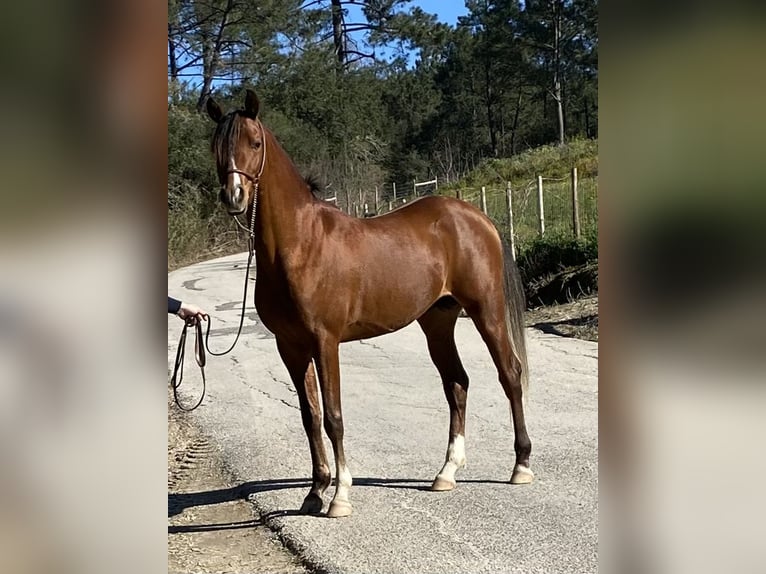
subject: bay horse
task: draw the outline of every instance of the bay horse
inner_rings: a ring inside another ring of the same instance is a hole
[[[320,514],[323,508],[322,496],[332,479],[321,434],[323,425],[333,447],[336,469],[336,489],[326,515],[333,518],[352,514],[349,494],[353,480],[345,461],[340,385],[339,343],[389,334],[417,320],[425,333],[429,354],[441,377],[450,413],[448,445],[444,464],[430,487],[437,492],[455,488],[455,472],[465,465],[465,416],[469,379],[460,361],[453,334],[461,307],[473,321],[488,348],[510,407],[514,429],[515,465],[509,482],[516,484],[531,483],[534,477],[529,465],[531,446],[525,424],[522,397],[527,387],[527,365],[523,323],[524,297],[518,269],[490,219],[472,205],[457,199],[434,196],[421,198],[389,213],[365,219],[352,217],[316,196],[280,144],[259,119],[259,102],[253,90],[247,90],[243,109],[224,114],[214,99],[207,100],[207,113],[217,124],[211,144],[221,186],[220,199],[230,215],[245,214],[253,224],[257,276],[254,305],[262,322],[275,336],[278,351],[296,389],[312,462],[312,485],[302,504],[301,513]]]

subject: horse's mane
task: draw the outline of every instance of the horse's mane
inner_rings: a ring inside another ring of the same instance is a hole
[[[304,180],[308,186],[313,195],[319,199],[323,199],[321,193],[323,186],[318,176],[314,174],[309,174],[304,176]]]
[[[331,209],[341,210],[335,201],[328,201],[323,197],[324,195],[323,190],[326,190],[327,186],[323,182],[320,177],[315,174],[311,173],[303,177],[313,196],[318,199],[322,200],[322,204]]]

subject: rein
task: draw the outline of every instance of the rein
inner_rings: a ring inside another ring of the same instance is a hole
[[[171,385],[173,389],[173,398],[178,408],[184,411],[191,411],[197,408],[202,402],[205,396],[206,384],[205,369],[206,359],[204,346],[202,344],[202,339],[201,326],[199,320],[195,319],[186,321],[182,330],[177,351],[173,375],[171,379]],[[203,384],[202,394],[197,402],[192,407],[186,407],[181,403],[177,390],[183,380],[183,368],[185,357],[185,353],[187,330],[188,326],[195,326],[195,358],[201,372]]]
[[[253,194],[251,215],[249,228],[245,227],[235,215],[234,219],[237,225],[248,233],[248,258],[244,283],[242,304],[237,335],[229,348],[221,352],[211,351],[209,345],[209,339],[212,321],[209,315],[203,344],[201,325],[199,319],[187,320],[183,328],[179,341],[171,384],[173,389],[174,402],[183,411],[191,411],[200,406],[204,398],[206,390],[206,383],[205,370],[206,358],[205,351],[214,356],[224,356],[233,350],[241,334],[244,321],[250,271],[255,253],[255,226],[257,203],[260,181],[266,162],[266,142],[264,136],[263,143],[263,154],[260,168],[257,175],[253,176],[246,172],[236,169],[227,170],[227,175],[234,173],[240,174],[248,178],[253,183]],[[195,326],[195,357],[202,376],[202,394],[193,407],[184,407],[179,399],[177,390],[183,379],[183,365],[185,357],[186,335],[188,326]],[[258,121],[261,131],[265,134],[262,124]]]

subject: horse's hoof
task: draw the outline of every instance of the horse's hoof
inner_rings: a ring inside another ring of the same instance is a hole
[[[448,491],[453,490],[456,486],[456,482],[445,478],[440,475],[438,475],[434,480],[431,486],[430,491]]]
[[[300,510],[300,514],[316,515],[321,513],[323,505],[322,499],[317,495],[312,493],[306,496]]]
[[[512,484],[528,484],[533,482],[534,478],[534,474],[529,467],[524,466],[517,463],[514,468],[510,482]]]
[[[337,501],[335,500],[331,502],[328,511],[327,516],[331,518],[337,518],[349,516],[352,514],[352,507],[350,503],[346,501]]]

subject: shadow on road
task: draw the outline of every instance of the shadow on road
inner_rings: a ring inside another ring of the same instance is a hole
[[[199,492],[183,493],[168,493],[168,517],[179,514],[188,508],[219,504],[236,500],[247,499],[250,495],[263,492],[293,488],[309,488],[312,480],[305,478],[286,478],[258,481],[249,481],[233,487]]]
[[[198,524],[182,525],[168,526],[168,534],[208,532],[249,528],[253,528],[261,526],[265,523],[260,519],[253,519],[251,520],[234,522],[211,524]]]
[[[529,325],[531,327],[537,329],[546,334],[551,334],[563,337],[576,338],[582,338],[577,329],[579,327],[592,327],[598,325],[598,315],[590,315],[586,316],[556,321],[544,321]],[[565,330],[561,327],[571,327],[572,329]]]
[[[186,493],[168,493],[168,516],[171,517],[181,513],[186,509],[200,506],[213,505],[244,499],[262,492],[296,488],[309,489],[312,481],[308,478],[284,478],[245,482],[238,486],[223,489]],[[402,489],[422,491],[430,490],[431,481],[416,479],[354,477],[353,482],[354,486]],[[207,531],[222,529],[244,528],[261,524],[260,519],[241,523],[177,526],[169,527],[169,533],[180,532]],[[299,515],[298,509],[286,509],[269,512],[264,518]],[[472,479],[474,480],[458,480],[458,484],[509,484],[505,481]]]

